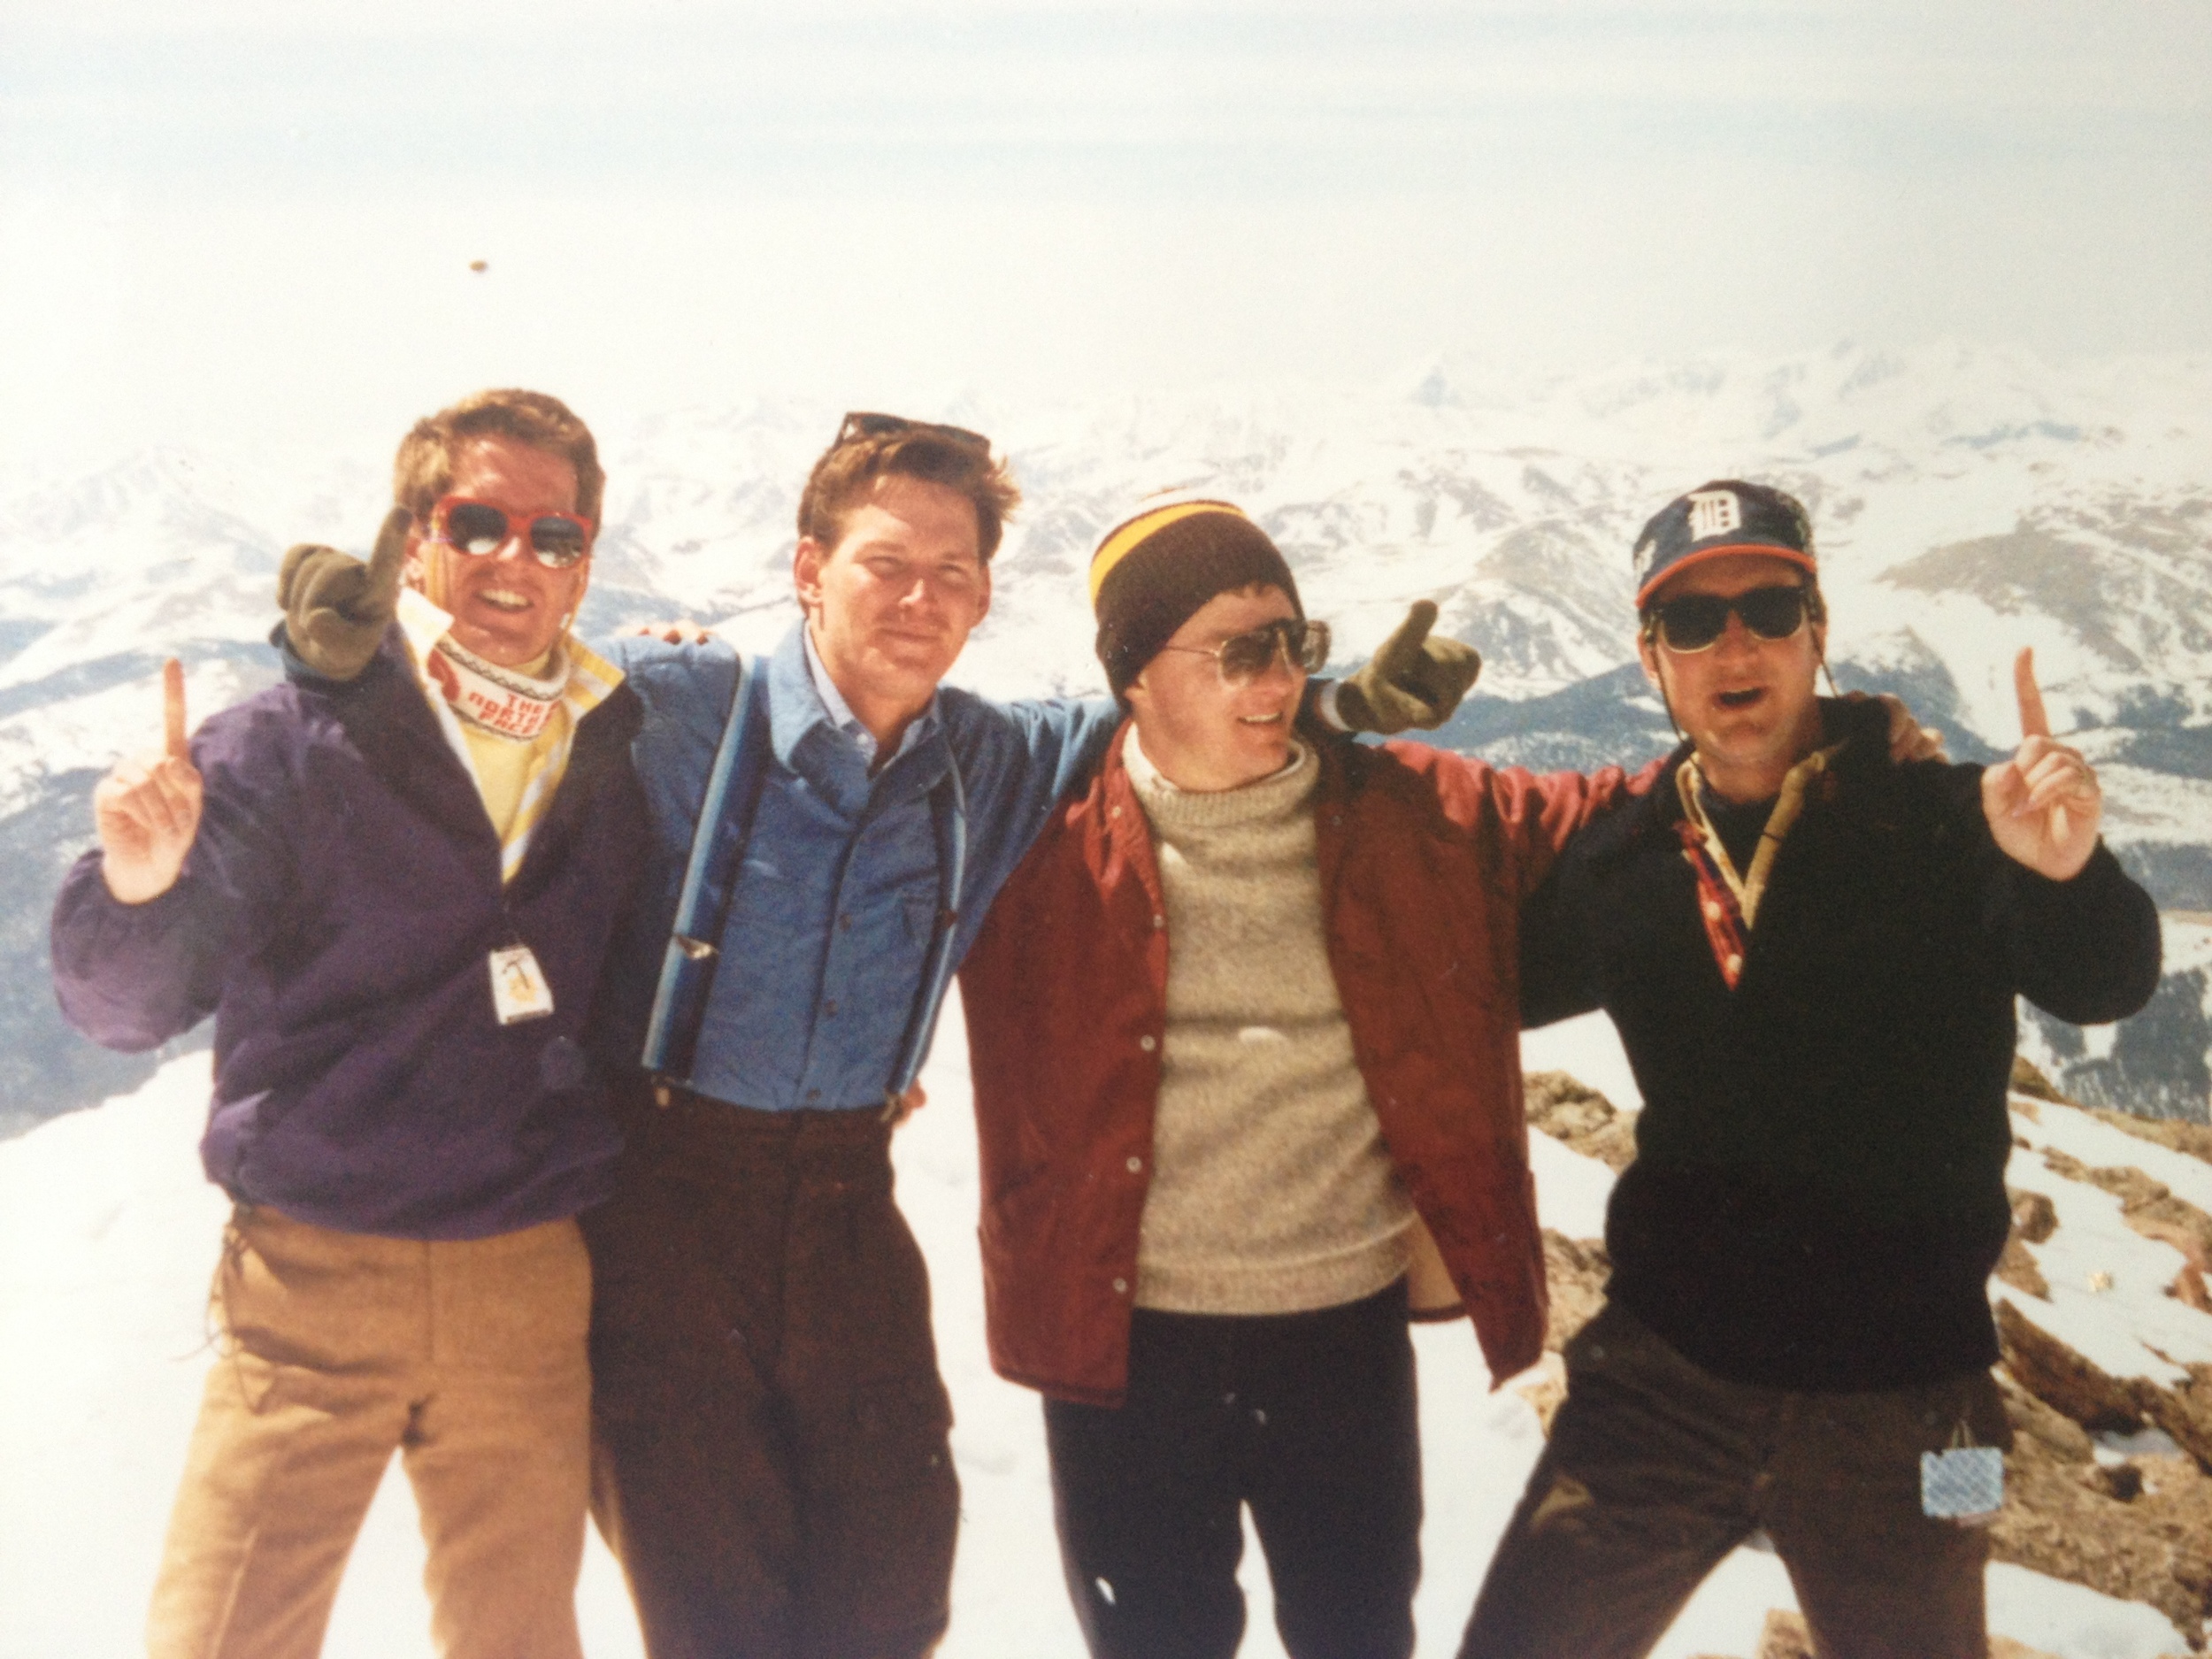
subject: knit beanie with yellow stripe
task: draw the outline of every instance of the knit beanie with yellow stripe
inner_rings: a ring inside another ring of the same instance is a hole
[[[1113,695],[1125,703],[1125,690],[1189,618],[1217,595],[1259,582],[1281,588],[1302,619],[1302,604],[1288,565],[1272,541],[1240,508],[1218,500],[1180,498],[1148,507],[1108,532],[1091,561],[1089,586],[1099,626],[1095,647]]]

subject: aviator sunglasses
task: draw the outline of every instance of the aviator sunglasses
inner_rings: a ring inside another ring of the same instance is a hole
[[[428,539],[444,543],[472,557],[494,555],[513,534],[523,534],[530,552],[540,564],[554,570],[570,567],[582,560],[589,551],[591,527],[579,517],[559,511],[532,514],[524,528],[518,528],[504,510],[488,503],[453,495],[441,500],[433,511],[434,533]]]
[[[1757,638],[1773,642],[1793,637],[1804,624],[1809,613],[1809,591],[1801,585],[1779,585],[1756,588],[1732,596],[1697,594],[1666,601],[1654,607],[1647,631],[1677,654],[1692,654],[1712,649],[1724,631],[1731,613],[1740,617],[1749,632]]]
[[[1213,649],[1166,645],[1163,650],[1213,657],[1223,681],[1234,687],[1247,684],[1268,671],[1279,657],[1292,668],[1308,673],[1318,671],[1328,660],[1331,635],[1328,623],[1286,617],[1229,638]]]

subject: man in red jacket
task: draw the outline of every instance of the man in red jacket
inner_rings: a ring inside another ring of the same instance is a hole
[[[1149,509],[1107,535],[1090,567],[1101,658],[1132,717],[1087,792],[1059,807],[993,910],[962,972],[983,1162],[982,1234],[991,1353],[1001,1374],[1042,1390],[1064,1570],[1093,1655],[1192,1659],[1234,1653],[1245,1619],[1235,1573],[1248,1503],[1267,1557],[1281,1634],[1292,1659],[1402,1659],[1411,1651],[1421,1501],[1407,1271],[1429,1239],[1500,1379],[1537,1358],[1546,1320],[1543,1264],[1526,1150],[1514,996],[1517,907],[1570,833],[1626,792],[1621,773],[1540,779],[1417,747],[1310,746],[1293,729],[1307,674],[1327,657],[1326,626],[1306,620],[1289,568],[1262,530],[1226,503],[1184,501]]]

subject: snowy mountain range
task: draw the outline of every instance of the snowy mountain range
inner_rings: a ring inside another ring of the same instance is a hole
[[[2147,1113],[2205,1118],[2212,1100],[2212,360],[2126,358],[2055,367],[2019,352],[1943,343],[1903,354],[1849,346],[1786,359],[1711,359],[1532,381],[1441,358],[1378,388],[1291,384],[1012,409],[970,394],[925,413],[993,433],[1010,452],[1027,501],[999,557],[994,610],[953,678],[1001,696],[1100,690],[1082,573],[1096,537],[1148,491],[1187,485],[1229,495],[1258,517],[1292,558],[1309,611],[1337,625],[1342,665],[1368,655],[1416,597],[1437,600],[1444,626],[1483,650],[1486,676],[1443,739],[1495,758],[1548,767],[1642,759],[1672,741],[1663,712],[1632,665],[1628,549],[1644,519],[1673,495],[1717,475],[1751,477],[1791,489],[1812,510],[1832,614],[1831,656],[1839,686],[1899,691],[1965,760],[2001,754],[2018,740],[2008,665],[2017,647],[2032,644],[2054,718],[2101,766],[2111,843],[2168,913],[2168,976],[2150,1009],[2117,1029],[2087,1037],[2030,1013],[2025,1047],[2070,1094]],[[137,1082],[155,1063],[100,1054],[63,1030],[45,984],[44,918],[62,868],[88,841],[90,785],[114,757],[154,734],[160,657],[185,658],[196,715],[271,680],[273,571],[285,546],[306,539],[365,550],[388,499],[384,454],[234,454],[181,444],[91,469],[0,467],[0,1135]],[[795,399],[641,414],[591,411],[611,480],[585,632],[672,612],[715,621],[743,649],[767,648],[791,622],[788,565],[796,490],[841,412]]]

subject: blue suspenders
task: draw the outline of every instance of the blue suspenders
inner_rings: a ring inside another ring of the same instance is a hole
[[[695,1068],[696,1046],[719,954],[718,946],[771,757],[769,718],[760,670],[740,656],[732,708],[708,781],[654,1001],[641,1064],[661,1083],[687,1084]],[[965,790],[956,761],[929,793],[941,902],[933,922],[918,992],[885,1097],[888,1107],[909,1087],[920,1070],[955,964],[953,954],[964,876],[966,824]]]
[[[685,1083],[694,1070],[696,1043],[717,964],[718,945],[754,816],[770,751],[767,709],[758,688],[761,674],[740,654],[731,712],[716,754],[692,842],[671,938],[666,948],[641,1057],[643,1067],[657,1078]]]

